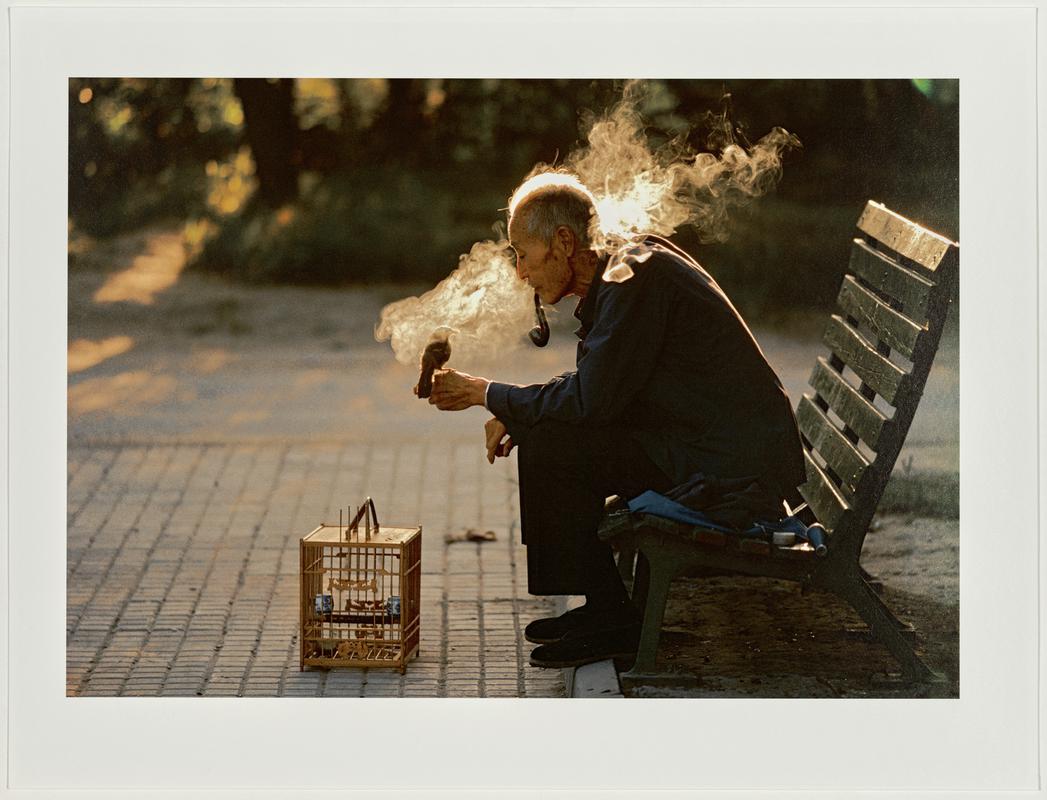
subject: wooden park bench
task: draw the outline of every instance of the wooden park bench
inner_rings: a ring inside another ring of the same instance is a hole
[[[907,628],[879,597],[859,563],[864,538],[909,429],[926,382],[958,281],[958,246],[870,200],[858,220],[858,237],[853,240],[849,266],[823,339],[831,354],[818,358],[809,382],[811,390],[798,403],[797,416],[806,458],[807,480],[799,489],[810,515],[828,531],[824,556],[807,546],[777,547],[771,543],[625,511],[606,515],[599,536],[619,546],[620,567],[629,551],[638,551],[632,599],[645,611],[637,659],[626,676],[635,678],[653,673],[670,580],[699,568],[713,572],[785,579],[833,593],[849,602],[901,665],[906,679],[927,680],[935,676],[914,651]]]

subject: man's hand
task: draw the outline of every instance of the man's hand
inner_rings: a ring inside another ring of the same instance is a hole
[[[432,392],[429,398],[429,404],[436,405],[438,409],[452,411],[463,410],[474,405],[483,405],[487,386],[489,381],[483,378],[474,377],[451,369],[434,371]]]
[[[488,463],[493,464],[496,457],[508,457],[515,444],[508,434],[506,426],[496,418],[492,418],[485,423],[485,432],[487,456]]]

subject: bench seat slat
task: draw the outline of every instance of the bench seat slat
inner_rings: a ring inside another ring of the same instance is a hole
[[[830,420],[822,410],[817,407],[809,396],[805,395],[800,400],[797,411],[797,421],[801,432],[841,480],[843,486],[853,498],[869,466],[868,462],[854,446]]]
[[[850,507],[837,488],[816,463],[805,448],[805,456],[807,480],[798,490],[811,509],[819,522],[829,531],[835,531],[849,512]]]
[[[811,386],[828,404],[831,409],[872,449],[876,450],[881,436],[889,420],[872,404],[868,401],[820,356],[809,381]]]
[[[902,353],[907,357],[911,357],[916,347],[920,334],[925,330],[903,314],[896,311],[858,283],[852,276],[846,275],[838,297],[839,306],[850,316],[868,325],[877,337],[893,349]]]
[[[805,542],[789,546],[776,546],[761,537],[751,537],[738,533],[726,533],[688,524],[649,514],[622,514],[623,524],[615,524],[608,521],[616,514],[605,515],[599,530],[600,539],[606,541],[625,540],[638,533],[649,531],[663,532],[698,552],[710,554],[714,557],[734,557],[741,556],[754,561],[764,561],[768,559],[782,559],[795,563],[811,562],[817,558],[817,552]]]
[[[878,252],[861,239],[854,239],[848,267],[848,271],[856,275],[873,287],[901,303],[907,315],[919,323],[926,321],[928,297],[933,284],[913,271],[902,266],[885,254]]]
[[[869,200],[858,222],[859,230],[903,256],[932,272],[937,268],[952,244],[948,239],[923,228],[886,208],[881,204]]]
[[[852,328],[838,315],[833,314],[825,333],[824,341],[860,378],[892,405],[907,383],[907,374],[899,367],[880,355],[872,345]]]

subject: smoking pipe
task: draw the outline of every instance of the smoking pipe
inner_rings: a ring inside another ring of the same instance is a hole
[[[438,331],[434,333],[424,350],[420,362],[420,375],[416,390],[417,398],[429,398],[432,391],[432,377],[435,370],[440,368],[449,360],[451,353],[449,335]]]
[[[550,330],[542,303],[539,295],[536,291],[534,298],[536,325],[529,332],[529,337],[533,344],[539,347],[543,347],[548,344],[550,337]]]

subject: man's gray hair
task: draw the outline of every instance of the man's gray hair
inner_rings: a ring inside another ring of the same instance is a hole
[[[528,179],[514,192],[509,204],[510,221],[519,209],[524,215],[525,230],[529,235],[549,244],[559,226],[565,226],[574,233],[581,250],[588,249],[591,244],[589,230],[596,214],[594,198],[587,188],[572,174],[558,172],[545,172]]]

